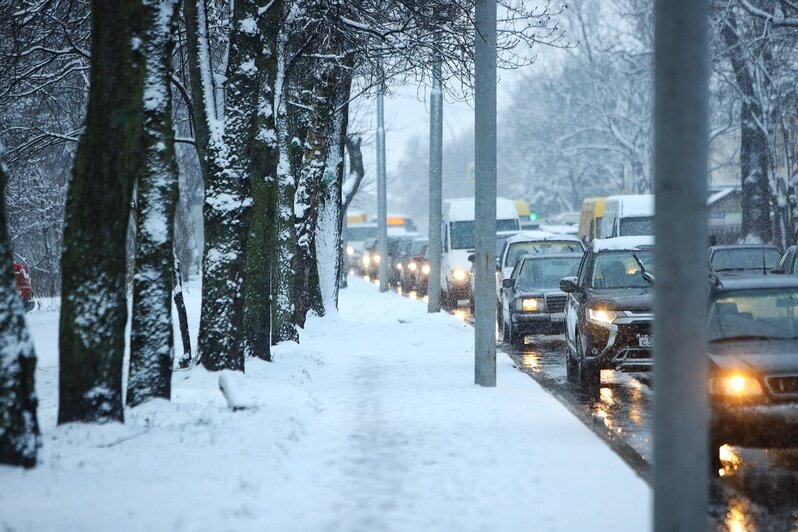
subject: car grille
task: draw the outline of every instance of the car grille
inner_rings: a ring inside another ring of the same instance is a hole
[[[798,375],[789,375],[787,376],[772,376],[766,378],[766,382],[772,394],[776,396],[798,396]]]
[[[548,295],[545,297],[546,309],[548,313],[559,313],[564,312],[567,296],[563,295]]]

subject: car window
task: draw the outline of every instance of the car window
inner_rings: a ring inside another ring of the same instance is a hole
[[[346,229],[346,241],[363,241],[377,236],[378,228],[373,226],[366,227],[348,226]]]
[[[557,257],[534,259],[526,259],[521,262],[520,269],[517,267],[516,286],[520,289],[530,289],[542,287],[556,287],[562,278],[576,275],[579,264],[581,258],[577,256],[572,257]]]
[[[716,249],[712,256],[711,263],[713,270],[718,272],[727,271],[761,270],[764,268],[768,270],[772,269],[780,258],[780,255],[777,249],[768,247],[763,248],[755,247],[749,248],[732,248]]]
[[[652,250],[638,250],[636,251],[616,251],[599,253],[595,255],[590,286],[594,288],[643,288],[651,286],[643,277],[635,256],[639,258],[649,273],[654,274]]]
[[[711,304],[708,319],[708,332],[710,341],[749,336],[789,339],[798,338],[798,289],[758,289],[720,294]]]
[[[527,254],[554,254],[580,252],[584,250],[581,242],[572,240],[547,240],[545,241],[528,241],[514,242],[510,244],[505,258],[504,267],[513,266],[522,255]]]
[[[646,217],[627,217],[623,218],[619,221],[620,229],[620,236],[653,235],[653,217],[648,216]]]

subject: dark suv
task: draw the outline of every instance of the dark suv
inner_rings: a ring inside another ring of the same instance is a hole
[[[560,289],[568,294],[565,311],[566,327],[566,367],[569,381],[578,382],[585,391],[597,392],[600,384],[600,369],[616,369],[626,371],[650,370],[653,362],[651,327],[653,320],[653,236],[629,236],[595,240],[582,259],[577,276],[563,278],[560,282]]]

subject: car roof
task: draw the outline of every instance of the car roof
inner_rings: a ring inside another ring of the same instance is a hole
[[[733,277],[713,278],[715,292],[725,292],[741,290],[761,289],[793,288],[798,290],[798,277],[791,275],[775,274],[752,277]]]
[[[628,251],[651,247],[654,245],[654,236],[640,235],[642,236],[625,236],[602,239],[596,239],[592,241],[592,248],[594,253],[598,253],[604,251]]]
[[[541,241],[541,242],[554,240],[559,241],[565,241],[582,242],[579,238],[573,235],[560,234],[544,231],[522,231],[517,234],[507,239],[507,245],[519,242],[530,242]]]

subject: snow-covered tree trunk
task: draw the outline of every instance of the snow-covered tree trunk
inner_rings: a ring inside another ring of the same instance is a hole
[[[136,247],[130,349],[130,367],[127,395],[127,405],[135,406],[151,398],[170,398],[174,346],[171,310],[173,279],[173,233],[178,191],[178,169],[175,156],[174,133],[172,125],[171,83],[173,39],[179,0],[144,0],[145,13],[144,50],[146,69],[144,92],[143,159],[137,185]]]
[[[37,402],[34,386],[36,360],[33,345],[26,329],[23,305],[16,286],[12,265],[13,259],[6,226],[5,191],[8,180],[8,172],[3,160],[4,148],[0,143],[0,265],[0,349],[0,463],[28,467],[35,467],[40,440],[37,418]]]
[[[337,309],[339,289],[343,266],[342,239],[343,217],[343,201],[342,194],[344,167],[344,155],[348,116],[348,102],[351,90],[351,77],[344,74],[336,81],[331,112],[332,116],[331,125],[328,131],[329,137],[324,172],[324,179],[319,196],[318,220],[315,237],[320,289],[325,313],[330,313]]]
[[[763,117],[762,108],[756,97],[753,78],[743,52],[735,18],[731,14],[721,32],[729,53],[729,57],[738,90],[742,100],[742,105],[740,118],[741,128],[740,162],[742,186],[742,210],[741,237],[746,242],[771,242],[773,233],[770,214],[771,210],[770,186],[768,180],[769,152],[767,135],[758,122]]]
[[[253,355],[265,360],[271,360],[271,311],[272,271],[275,254],[275,231],[279,150],[275,119],[275,104],[278,67],[278,40],[282,10],[282,1],[274,0],[269,3],[266,11],[261,13],[259,28],[263,41],[263,50],[258,59],[260,83],[257,125],[257,132],[254,141],[251,171],[253,204],[251,226],[247,244],[245,286],[245,306],[244,317],[246,350],[248,355]]]
[[[258,130],[259,76],[257,61],[262,51],[262,40],[257,25],[259,2],[252,0],[240,0],[235,3],[231,30],[223,124],[215,125],[222,128],[221,134],[212,128],[208,152],[208,176],[206,182],[204,213],[205,229],[205,245],[203,261],[203,293],[198,348],[202,363],[209,370],[229,369],[243,371],[245,355],[244,334],[244,295],[243,290],[246,240],[249,234],[249,220],[252,203],[250,173],[255,139]]]
[[[92,4],[92,33],[90,90],[85,129],[78,146],[67,198],[64,236],[62,300],[59,343],[60,350],[59,423],[123,421],[122,376],[127,315],[126,266],[126,240],[134,182],[140,169],[143,106],[144,66],[142,23],[144,19],[142,2],[113,2],[94,0]]]
[[[279,42],[277,76],[275,100],[276,123],[278,135],[279,161],[277,172],[277,199],[275,227],[275,254],[272,272],[272,344],[287,341],[299,341],[298,333],[294,318],[295,309],[294,300],[294,264],[296,240],[296,233],[294,213],[294,204],[296,187],[291,168],[291,158],[292,152],[298,151],[298,141],[294,141],[290,131],[287,113],[287,93],[285,63],[285,43],[287,36],[282,32]]]

